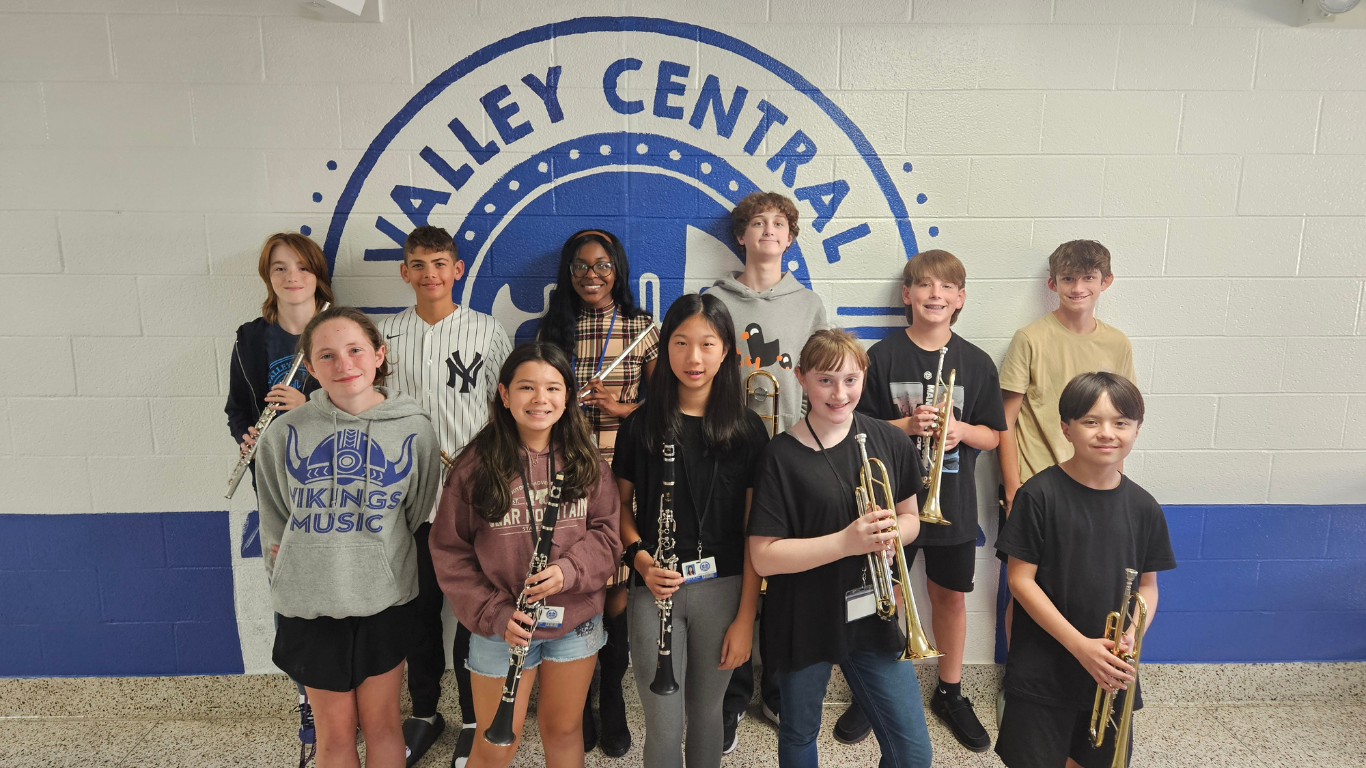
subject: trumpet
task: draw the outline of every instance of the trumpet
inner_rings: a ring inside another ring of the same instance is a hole
[[[926,470],[922,479],[928,489],[927,499],[921,509],[919,517],[922,522],[946,526],[952,524],[943,516],[940,494],[946,451],[945,431],[952,417],[953,393],[956,380],[956,369],[951,370],[947,384],[940,379],[947,347],[940,349],[939,362],[930,401],[936,410],[935,427],[939,434],[933,443],[933,449],[921,453],[922,465]],[[942,390],[943,402],[938,402]]]
[[[780,410],[780,388],[776,377],[771,373],[762,369],[758,369],[747,375],[744,382],[746,401],[751,406],[763,406],[763,401],[771,398],[770,415],[761,415],[762,419],[769,422],[770,432],[770,437],[776,437],[780,430],[779,414]],[[752,383],[755,378],[767,379],[771,386],[771,393],[762,382]]]
[[[224,498],[229,499],[233,498],[242,478],[252,461],[260,445],[263,434],[279,413],[273,406],[267,405],[261,414],[255,426],[257,435],[255,441],[246,453],[242,454],[229,477],[228,486]],[[289,385],[293,382],[294,378],[304,361],[304,353],[301,351],[296,354],[291,366],[282,382]],[[324,303],[318,313],[324,312],[330,307],[330,303]]]
[[[1114,720],[1114,701],[1116,694],[1101,685],[1097,686],[1090,725],[1090,733],[1093,746],[1099,748],[1103,745],[1107,724],[1115,727],[1115,742],[1111,768],[1127,768],[1133,706],[1138,682],[1138,670],[1144,633],[1148,612],[1145,600],[1134,585],[1139,573],[1134,569],[1126,569],[1124,595],[1119,610],[1108,614],[1103,637],[1114,642],[1113,653],[1123,661],[1134,668],[1134,680],[1125,693],[1118,720]],[[1135,640],[1132,649],[1126,651],[1121,648],[1126,626],[1131,619],[1135,627]]]
[[[893,533],[894,554],[881,550],[867,554],[879,619],[894,620],[896,616],[895,589],[900,588],[906,617],[904,628],[908,647],[897,659],[901,661],[931,658],[943,655],[929,643],[919,619],[906,564],[903,545],[898,526],[894,518],[890,529]],[[856,514],[861,515],[874,508],[894,510],[895,502],[886,468],[878,459],[869,459],[866,448],[866,434],[860,432],[855,437],[859,452],[861,464],[859,483],[855,490]],[[897,574],[893,577],[892,560],[896,562]]]
[[[514,740],[512,723],[516,698],[525,660],[529,647],[514,645],[509,649],[509,666],[499,704],[492,722],[483,734],[486,741],[497,746],[509,746]],[[542,516],[541,531],[529,565],[527,579],[547,568],[553,543],[554,530],[558,517],[565,473],[557,471],[550,489],[546,507]],[[531,606],[524,588],[518,595],[515,610],[528,615],[533,620],[528,629],[534,633],[544,610],[544,602]],[[528,515],[535,515],[528,507]]]

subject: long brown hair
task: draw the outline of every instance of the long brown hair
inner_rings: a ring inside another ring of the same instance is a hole
[[[329,320],[338,319],[350,320],[358,325],[377,352],[383,345],[383,338],[372,320],[365,314],[356,308],[343,306],[335,306],[315,315],[306,326],[299,339],[297,350],[304,353],[305,359],[311,362],[311,356],[313,336],[318,327]],[[392,371],[390,358],[388,353],[376,372],[372,386],[383,386]]]
[[[520,447],[521,443],[516,421],[496,393],[490,408],[490,420],[476,435],[457,459],[453,473],[468,464],[471,468],[465,484],[466,500],[480,517],[491,523],[503,520],[512,505],[511,477],[523,471]],[[543,362],[555,368],[563,378],[567,400],[564,413],[551,429],[551,451],[558,445],[563,452],[565,461],[562,500],[567,503],[585,497],[599,481],[599,457],[587,420],[575,400],[575,379],[566,355],[557,345],[540,342],[528,342],[515,347],[500,369],[499,382],[504,388],[510,387],[517,368],[524,363],[535,361]]]
[[[263,245],[258,262],[258,272],[267,289],[267,296],[262,305],[261,315],[270,324],[278,321],[278,298],[270,278],[270,265],[271,255],[276,245],[285,245],[299,255],[304,265],[316,277],[315,302],[315,311],[325,304],[335,302],[330,280],[330,276],[325,257],[321,249],[313,240],[299,233],[281,232],[269,236]]]

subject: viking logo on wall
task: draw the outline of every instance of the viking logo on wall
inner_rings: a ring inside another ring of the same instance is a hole
[[[493,314],[518,341],[530,339],[553,286],[561,245],[576,229],[610,229],[622,239],[631,258],[632,286],[639,303],[658,318],[680,293],[705,289],[718,277],[743,268],[730,229],[729,211],[743,196],[758,190],[777,190],[797,200],[802,216],[800,242],[790,248],[784,268],[809,287],[813,280],[873,278],[885,282],[918,249],[904,203],[872,145],[839,107],[795,70],[742,41],[702,27],[658,19],[594,17],[527,29],[472,53],[429,82],[380,131],[341,191],[324,247],[331,264],[344,246],[357,262],[401,260],[403,239],[413,227],[431,223],[451,230],[468,268],[453,297],[468,307]],[[837,295],[837,307],[836,314],[879,315],[890,313],[882,291],[854,302]]]

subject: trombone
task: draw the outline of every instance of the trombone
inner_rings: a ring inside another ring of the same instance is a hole
[[[1107,725],[1112,725],[1116,731],[1112,768],[1127,768],[1133,706],[1137,687],[1143,637],[1148,613],[1146,602],[1133,584],[1139,575],[1135,569],[1125,569],[1124,597],[1119,610],[1108,614],[1103,638],[1114,642],[1113,653],[1134,669],[1134,680],[1125,693],[1118,720],[1114,720],[1114,701],[1116,694],[1101,685],[1097,685],[1090,725],[1091,742],[1098,749],[1103,744]],[[1126,626],[1131,619],[1135,627],[1135,640],[1132,649],[1126,651],[1121,648]]]
[[[945,432],[952,415],[954,386],[956,381],[956,369],[950,371],[948,382],[944,383],[942,376],[943,363],[948,349],[946,345],[939,350],[939,359],[929,402],[935,410],[935,428],[939,434],[927,452],[922,438],[921,454],[923,481],[928,491],[926,502],[921,508],[919,517],[922,522],[946,526],[952,524],[944,517],[940,499],[940,494],[946,450]],[[939,399],[942,392],[944,397],[943,403]]]
[[[771,398],[770,415],[761,415],[762,419],[769,422],[770,432],[770,437],[776,437],[780,430],[779,414],[780,404],[779,398],[780,388],[776,377],[768,371],[759,369],[747,375],[744,382],[746,401],[752,407],[765,405],[763,401]],[[771,393],[763,381],[753,382],[756,377],[766,379],[771,387]]]
[[[911,588],[902,541],[897,522],[893,517],[892,525],[894,553],[881,550],[867,554],[879,619],[892,620],[896,619],[895,587],[900,589],[906,616],[904,626],[907,644],[905,651],[897,659],[901,661],[924,659],[943,655],[930,644],[921,625]],[[895,510],[895,503],[888,474],[884,464],[877,459],[869,459],[866,449],[866,434],[860,432],[855,437],[858,447],[861,464],[859,483],[855,490],[856,514],[861,515],[873,508]],[[896,560],[897,573],[895,578],[890,567],[892,559]]]

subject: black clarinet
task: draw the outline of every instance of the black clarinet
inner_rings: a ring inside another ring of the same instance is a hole
[[[662,489],[658,522],[658,543],[654,558],[654,567],[667,570],[677,570],[678,558],[675,552],[675,540],[676,522],[674,517],[672,497],[675,478],[674,457],[675,447],[670,434],[663,448],[663,470]],[[657,695],[672,695],[680,689],[675,679],[671,656],[672,614],[673,598],[656,599],[660,622],[656,676],[648,688]]]
[[[483,734],[486,741],[497,746],[510,746],[514,739],[512,724],[515,701],[528,646],[511,645],[509,666],[500,702],[493,721]],[[528,579],[541,571],[547,566],[553,541],[553,533],[558,516],[564,475],[561,471],[555,475],[541,523],[539,538],[528,568]],[[531,607],[524,588],[519,594],[515,610],[532,617],[532,625],[523,627],[534,633],[544,607],[543,603]]]

